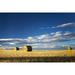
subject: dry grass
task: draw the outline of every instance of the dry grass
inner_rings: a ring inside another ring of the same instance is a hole
[[[35,50],[30,52],[28,52],[25,50],[18,50],[20,51],[14,50],[0,50],[0,58],[4,58],[7,57],[5,58],[10,57],[60,57],[67,56],[65,57],[69,56],[73,56],[74,58],[75,54],[75,50],[55,50],[43,51],[39,51]]]

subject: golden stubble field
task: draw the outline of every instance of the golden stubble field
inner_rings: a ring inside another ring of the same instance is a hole
[[[49,50],[45,51],[39,50],[41,51],[36,50],[30,51],[32,52],[28,52],[25,50],[17,50],[19,51],[15,50],[0,50],[0,58],[14,57],[62,57],[66,56],[64,57],[73,56],[74,58],[75,54],[75,50]]]

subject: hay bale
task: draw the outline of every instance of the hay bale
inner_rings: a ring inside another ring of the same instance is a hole
[[[24,46],[23,45],[22,50],[25,50],[29,52],[32,51],[32,47],[30,46]]]
[[[27,46],[27,51],[32,51],[32,47],[31,46]]]
[[[20,50],[19,47],[16,47],[16,50]]]

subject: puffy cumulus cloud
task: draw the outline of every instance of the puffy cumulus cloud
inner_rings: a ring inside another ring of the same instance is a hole
[[[58,26],[54,26],[51,28],[60,28],[71,27],[75,27],[75,23],[64,23],[66,24],[56,25]]]

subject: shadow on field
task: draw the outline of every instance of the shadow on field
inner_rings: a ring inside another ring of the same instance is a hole
[[[0,58],[0,62],[75,62],[75,57],[22,57],[18,58],[20,57],[16,58],[17,57],[13,58]]]

